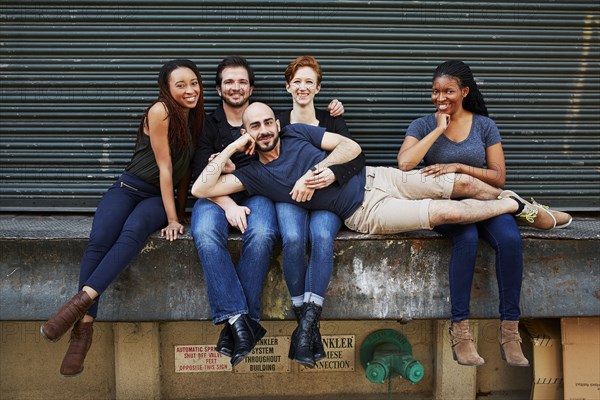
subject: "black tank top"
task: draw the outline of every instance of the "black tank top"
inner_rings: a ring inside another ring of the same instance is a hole
[[[143,180],[156,186],[160,186],[159,175],[159,169],[150,142],[150,137],[144,134],[136,146],[134,154],[126,170]],[[195,147],[192,141],[192,136],[191,132],[193,124],[192,118],[190,120],[190,126],[188,133],[189,145],[182,151],[175,150],[172,146],[170,150],[173,173],[173,184],[175,188],[187,172],[194,154]]]

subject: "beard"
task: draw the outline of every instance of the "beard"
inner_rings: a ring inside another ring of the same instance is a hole
[[[220,99],[226,104],[232,107],[240,107],[249,102],[249,96],[245,94],[240,96],[242,97],[239,100],[235,101],[230,98],[230,97],[223,94],[221,94]]]
[[[279,141],[279,135],[273,135],[274,139],[273,140],[270,144],[261,144],[263,143],[257,141],[256,144],[257,150],[261,152],[268,152],[274,149],[278,143]],[[257,139],[260,140],[260,138]]]

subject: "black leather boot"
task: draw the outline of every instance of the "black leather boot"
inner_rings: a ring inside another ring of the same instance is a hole
[[[318,317],[314,319],[313,328],[314,346],[313,353],[315,362],[317,362],[327,357],[326,356],[324,348],[320,331],[320,311]]]
[[[319,361],[327,357],[326,356],[324,349],[320,332],[320,325],[318,319],[314,325],[314,333],[313,331],[314,339],[314,358],[315,362]],[[290,343],[290,347],[288,355],[288,358],[293,360],[295,355],[295,349],[297,345],[297,335],[298,327],[296,327],[291,336]],[[296,319],[299,323],[302,316],[303,311],[306,304],[302,304],[304,305],[298,307],[294,306],[292,308],[294,312]]]
[[[236,321],[236,322],[230,325],[234,345],[231,363],[234,367],[242,361],[252,350],[257,342],[255,334],[255,323],[249,318],[247,314],[242,314]]]
[[[234,341],[231,330],[231,325],[226,321],[222,330],[219,337],[215,350],[219,353],[224,355],[228,357],[232,357],[234,346]]]
[[[229,322],[226,322],[220,334],[215,350],[220,353],[228,357],[232,357],[234,349],[234,340],[233,336]],[[252,329],[254,333],[256,343],[265,335],[266,329],[259,323],[249,318]]]
[[[290,341],[290,346],[288,354],[288,358],[293,360],[295,356],[295,351],[297,344],[297,338],[298,326],[294,330],[291,336]],[[302,304],[304,305],[298,307],[294,306],[292,308],[297,321],[299,325],[299,323],[302,317],[306,304]]]
[[[253,329],[255,338],[255,345],[261,340],[266,333],[266,329],[258,322],[250,318],[249,317],[250,325]]]
[[[322,307],[312,303],[308,303],[305,307],[302,317],[299,323],[297,334],[297,343],[295,348],[295,352],[293,360],[307,367],[312,368],[315,366],[314,352],[315,326],[314,328],[315,321],[319,320],[322,309]]]

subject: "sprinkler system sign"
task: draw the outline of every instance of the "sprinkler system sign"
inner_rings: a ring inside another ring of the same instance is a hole
[[[237,365],[234,371],[237,373],[257,373],[290,372],[290,361],[288,358],[288,353],[290,342],[290,337],[283,336],[277,337],[266,337],[260,340],[250,354],[245,357],[240,364]]]
[[[314,368],[299,367],[301,372],[351,372],[355,370],[355,335],[334,335],[330,336],[322,336],[322,340],[325,352],[326,358],[317,362]]]

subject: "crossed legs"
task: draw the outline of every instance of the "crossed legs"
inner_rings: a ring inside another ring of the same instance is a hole
[[[436,178],[432,178],[421,174],[417,171],[404,172],[394,168],[376,167],[367,167],[367,179],[363,204],[354,214],[345,220],[345,224],[351,229],[359,232],[375,234],[397,233],[422,229],[429,229],[442,224],[459,224],[479,222],[503,214],[523,215],[530,224],[541,229],[552,229],[556,223],[554,216],[540,206],[530,204],[511,191],[504,192],[477,179],[460,174],[447,174]],[[462,200],[450,200],[450,198],[465,198]]]

